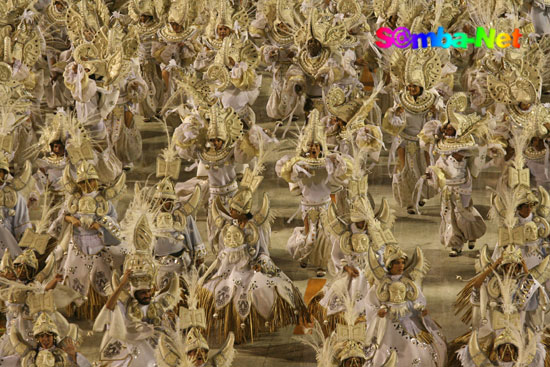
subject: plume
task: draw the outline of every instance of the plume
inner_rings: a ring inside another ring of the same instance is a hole
[[[317,367],[333,367],[333,358],[335,354],[336,338],[332,337],[325,338],[323,331],[321,326],[316,319],[314,326],[311,330],[311,334],[306,334],[304,337],[295,338],[303,344],[313,348],[316,353]]]

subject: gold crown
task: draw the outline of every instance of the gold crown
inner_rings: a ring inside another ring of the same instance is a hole
[[[341,347],[337,353],[339,361],[344,361],[350,358],[360,358],[364,360],[366,359],[366,355],[364,351],[364,344],[361,342],[349,340],[341,344]]]
[[[40,315],[34,323],[33,328],[33,336],[35,337],[43,333],[51,333],[58,337],[59,333],[57,327],[55,323],[49,315],[45,312],[40,314]]]
[[[505,344],[509,344],[513,345],[517,348],[520,349],[519,348],[522,344],[521,335],[516,331],[515,331],[508,327],[506,327],[504,331],[499,334],[495,340],[494,344],[495,348]]]
[[[502,260],[501,265],[510,264],[521,264],[523,260],[521,250],[513,245],[508,245],[504,250],[502,254]]]
[[[177,23],[181,25],[185,28],[189,25],[190,21],[195,14],[195,9],[192,5],[192,0],[172,0],[170,8],[168,12],[168,23],[172,22]]]
[[[390,267],[392,262],[396,260],[404,258],[405,259],[409,258],[408,257],[404,251],[398,246],[396,245],[391,244],[386,246],[384,253],[385,268],[389,268]]]
[[[169,199],[176,200],[177,198],[174,187],[173,183],[170,177],[165,177],[164,179],[159,182],[156,186],[156,190],[154,196],[155,199]]]
[[[152,256],[150,253],[140,251],[127,255],[124,264],[124,271],[131,269],[132,273],[130,280],[131,293],[132,295],[139,290],[149,290],[153,288],[156,272],[156,266]]]
[[[99,179],[99,177],[95,168],[92,164],[84,160],[80,164],[77,169],[77,181],[78,183],[82,182],[86,180]]]
[[[217,27],[221,25],[233,29],[234,25],[232,10],[231,4],[226,0],[218,0],[217,14],[214,31],[216,31]]]
[[[441,77],[441,72],[442,66],[441,61],[435,49],[429,48],[425,49],[410,50],[407,56],[404,73],[405,73],[405,85],[417,85],[422,87],[426,90],[428,90],[435,86],[439,81]]]
[[[347,32],[344,22],[335,25],[333,22],[334,18],[332,15],[323,12],[319,12],[317,8],[312,7],[306,23],[302,29],[296,33],[296,44],[304,44],[311,39],[317,39],[324,47],[339,47],[345,44],[353,44],[356,39]]]
[[[24,250],[21,254],[17,256],[13,262],[14,266],[16,264],[20,264],[28,266],[36,270],[38,270],[38,266],[39,266],[37,258],[35,253],[33,249],[28,249]]]
[[[226,144],[230,144],[243,134],[243,127],[242,122],[239,117],[231,107],[227,108],[224,108],[218,104],[212,106],[207,114],[209,121],[207,133],[207,139],[213,139],[217,138],[223,140]]]
[[[209,350],[209,346],[200,329],[196,327],[191,327],[186,336],[185,345],[185,352],[187,353],[194,350],[201,349]]]
[[[151,252],[151,248],[153,240],[153,235],[147,215],[142,215],[136,222],[133,232],[133,243],[135,251],[127,256],[123,265],[124,271],[131,269],[132,273],[130,280],[132,294],[138,290],[143,290],[152,289],[156,273],[156,266]]]

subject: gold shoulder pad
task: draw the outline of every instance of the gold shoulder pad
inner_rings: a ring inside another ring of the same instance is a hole
[[[106,189],[105,190],[104,195],[106,200],[111,200],[116,197],[120,195],[126,187],[125,185],[126,181],[126,175],[124,171],[119,177],[115,183],[115,184]]]
[[[331,203],[326,213],[327,214],[322,217],[325,223],[323,223],[325,227],[329,230],[329,232],[336,236],[340,236],[347,231],[348,227],[348,223],[346,223],[339,218],[338,217],[334,203]]]
[[[384,228],[392,228],[395,220],[395,216],[392,209],[390,207],[386,198],[383,198],[381,202],[380,206],[375,216],[380,222]]]
[[[12,187],[17,191],[21,191],[29,183],[32,176],[32,169],[30,161],[26,161],[23,170],[18,176],[13,179],[12,183]]]
[[[538,214],[542,217],[547,218],[550,216],[550,196],[546,189],[544,187],[540,186],[538,187],[540,203],[537,208],[537,210]]]
[[[182,356],[178,347],[169,336],[163,333],[160,333],[159,343],[155,353],[160,365],[164,367],[178,367],[182,359]]]
[[[480,254],[479,259],[476,263],[476,272],[479,273],[483,271],[488,265],[492,263],[491,259],[488,252],[489,250],[488,245],[484,245],[480,251]]]
[[[215,201],[212,204],[212,219],[214,223],[217,227],[221,229],[222,228],[225,221],[224,215],[228,217],[230,217],[229,213],[226,211],[220,198],[218,196]]]
[[[201,189],[199,185],[196,185],[190,197],[183,205],[182,210],[186,216],[192,215],[196,210],[198,207],[201,197]]]
[[[62,178],[63,186],[68,193],[71,194],[77,191],[77,186],[75,181],[74,181],[70,171],[70,166],[71,165],[67,164],[64,169]]]
[[[546,257],[542,262],[535,267],[530,270],[529,272],[540,284],[544,284],[549,278],[550,280],[550,267],[548,266],[550,261],[550,257]]]
[[[262,206],[254,216],[254,219],[256,223],[260,226],[267,221],[271,222],[273,218],[272,217],[270,207],[270,201],[268,196],[267,193],[264,193],[262,201]]]
[[[216,367],[230,367],[233,361],[235,353],[234,346],[234,336],[233,332],[230,332],[224,344],[220,350],[210,360],[207,366]]]
[[[470,356],[472,360],[476,366],[489,366],[493,364],[487,357],[481,348],[480,348],[477,335],[477,331],[474,330],[472,333],[468,342],[468,347]]]
[[[427,262],[424,257],[423,251],[417,245],[415,252],[411,261],[412,270],[410,272],[410,278],[415,281],[421,281],[424,277],[429,269],[429,266]]]
[[[537,226],[537,238],[545,238],[549,236],[550,234],[550,225],[548,221],[544,218],[543,217],[535,216],[533,220],[534,222]]]
[[[385,277],[386,273],[385,271],[380,264],[373,249],[369,247],[368,254],[368,260],[369,266],[373,274],[376,278],[376,279],[381,280]]]

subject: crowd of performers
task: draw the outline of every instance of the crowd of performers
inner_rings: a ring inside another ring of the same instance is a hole
[[[0,306],[5,327],[0,338],[0,365],[11,367],[92,366],[81,350],[86,348],[98,366],[137,367],[231,366],[237,344],[249,343],[292,324],[307,329],[302,341],[315,349],[319,367],[425,367],[550,366],[550,341],[546,333],[550,285],[550,107],[542,102],[550,90],[550,2],[543,0],[257,0],[7,0],[0,3]],[[420,247],[407,254],[393,235],[394,214],[387,199],[373,197],[367,186],[376,166],[389,170],[395,206],[414,217],[430,199],[440,203],[440,241],[450,258],[469,250],[479,251],[473,276],[453,304],[470,331],[450,342],[431,316],[421,285],[430,267]],[[303,268],[314,269],[318,278],[331,274],[323,288],[308,301],[270,255],[274,217],[264,177],[277,180],[301,200],[287,245],[288,256]],[[519,48],[378,48],[375,35],[380,27],[407,29],[415,34],[443,29],[473,35],[478,27],[522,35]],[[498,173],[487,193],[492,207],[487,219],[474,206],[471,192],[482,171]],[[155,129],[165,129],[168,142],[154,154],[157,163],[145,164],[142,135]],[[474,249],[490,223],[497,227],[498,243]],[[81,345],[92,333],[102,337],[99,346]],[[197,211],[206,212],[206,225],[197,224]],[[124,195],[131,201],[127,209],[120,206]],[[155,175],[148,176],[147,166],[155,166]],[[93,328],[80,329],[86,319]]]

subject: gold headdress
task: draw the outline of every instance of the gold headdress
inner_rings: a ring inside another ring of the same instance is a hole
[[[65,17],[67,33],[72,43],[76,46],[85,43],[91,43],[96,44],[102,41],[101,38],[104,38],[102,31],[106,33],[106,29],[109,25],[110,13],[103,0],[98,0],[94,1],[84,1],[74,2],[66,11]]]
[[[510,264],[521,264],[523,260],[522,254],[520,249],[512,245],[508,245],[504,250],[502,254],[502,260],[501,265]]]
[[[404,258],[405,259],[409,258],[408,257],[404,251],[399,247],[399,246],[392,244],[386,246],[384,253],[384,264],[386,268],[390,267],[392,262],[396,260]]]
[[[33,328],[33,336],[36,337],[41,334],[45,333],[49,333],[53,334],[57,337],[59,334],[57,327],[55,323],[49,315],[45,312],[43,312],[34,323]]]
[[[535,65],[533,65],[521,53],[506,51],[503,59],[498,63],[487,59],[486,64],[491,72],[487,76],[487,88],[492,98],[497,101],[508,105],[515,104],[522,102],[532,104],[538,101],[539,97],[539,93],[542,83],[541,77]]]
[[[442,64],[437,51],[433,48],[422,49],[410,50],[407,56],[404,73],[405,85],[417,85],[424,88],[424,90],[428,90],[434,87],[441,80]]]
[[[463,114],[467,107],[468,98],[465,93],[454,93],[447,103],[446,110],[448,122],[456,131],[455,136],[450,137],[446,136],[437,142],[437,150],[441,152],[447,152],[459,150],[463,150],[476,147],[477,143],[474,137],[482,138],[487,136],[488,133],[486,120],[474,113],[470,114]]]
[[[150,188],[143,189],[137,184],[134,189],[134,194],[133,199],[128,208],[125,217],[121,223],[122,237],[128,244],[132,244],[133,248],[132,252],[127,256],[124,263],[123,270],[132,269],[133,272],[130,281],[132,295],[138,290],[152,289],[156,274],[156,266],[153,258],[152,251],[154,246],[155,220],[159,210],[152,211],[153,203],[149,198]]]
[[[187,103],[193,107],[197,108],[201,112],[207,111],[215,102],[215,98],[211,96],[213,91],[212,84],[207,81],[208,80],[201,79],[192,73],[188,73],[180,69],[175,69],[174,78],[175,81],[178,86],[178,90],[173,94],[167,102],[163,110],[164,112],[168,108],[176,107],[181,102],[176,102],[183,94],[187,99]]]
[[[277,44],[281,45],[291,45],[294,41],[294,36],[295,32],[299,27],[301,23],[301,19],[299,17],[299,10],[296,9],[297,3],[290,0],[272,0],[264,2],[261,11],[265,16],[267,20],[267,25],[270,29],[270,35]],[[264,33],[252,27],[251,33],[258,33],[262,34]]]
[[[243,133],[243,127],[242,122],[239,117],[231,107],[227,108],[224,108],[218,104],[212,106],[207,114],[208,121],[207,138],[212,139],[217,138],[223,140],[226,146],[232,145]]]
[[[231,29],[235,28],[234,27],[234,22],[232,16],[233,10],[229,1],[225,0],[218,0],[217,5],[217,9],[215,10],[217,13],[215,25],[215,31],[219,25],[225,26]]]
[[[533,193],[530,187],[529,170],[525,165],[523,154],[515,154],[507,171],[508,177],[507,181],[498,186],[498,191],[491,197],[492,207],[492,215],[496,214],[499,218],[499,245],[503,246],[515,244],[516,245],[522,245],[526,242],[535,241],[538,237],[538,231],[535,222],[528,222],[522,225],[518,225],[517,209],[521,204],[530,203],[536,204],[539,200]],[[514,128],[512,132],[511,144],[516,152],[522,152],[525,148],[528,135],[527,129]]]
[[[137,35],[135,32],[124,32],[121,24],[115,22],[115,25],[101,33],[102,37],[96,37],[95,43],[83,43],[75,47],[73,53],[73,57],[76,62],[86,68],[89,75],[94,74],[104,77],[101,81],[95,82],[103,86],[114,85],[121,81],[131,72],[132,66],[131,58],[136,55],[138,46]]]
[[[128,13],[134,23],[135,23],[140,35],[150,35],[158,31],[163,24],[161,19],[166,13],[168,5],[166,0],[131,0],[128,5]],[[153,19],[145,23],[141,22],[140,18],[143,15],[149,17]]]
[[[325,126],[321,121],[319,117],[319,112],[316,108],[310,112],[308,117],[308,121],[300,137],[300,141],[298,147],[298,152],[303,153],[308,152],[311,145],[316,143],[320,145],[322,152],[326,154],[327,151],[326,140]]]
[[[317,8],[312,7],[308,16],[307,21],[295,35],[295,43],[301,46],[305,46],[310,39],[315,39],[320,42],[323,47],[331,48],[332,47],[340,47],[354,44],[357,39],[349,34],[344,23],[334,24],[334,16],[327,12],[319,12]]]
[[[135,225],[133,237],[134,252],[126,256],[124,264],[124,272],[128,269],[132,269],[132,274],[130,278],[131,291],[132,295],[138,290],[148,290],[153,288],[156,272],[156,266],[151,251],[153,239],[153,234],[147,216],[143,215]]]
[[[199,293],[206,276],[199,277],[199,273],[196,269],[192,269],[191,271],[183,275],[184,280],[188,291],[188,295],[187,300],[188,308],[180,307],[179,312],[179,320],[178,329],[183,331],[187,330],[187,334],[185,337],[185,354],[196,349],[202,349],[209,350],[208,344],[203,334],[207,327],[207,321],[205,312],[203,308],[198,308],[199,297]]]
[[[249,213],[251,209],[252,205],[252,195],[263,180],[263,176],[258,175],[254,175],[254,172],[247,167],[240,183],[240,188],[238,192],[232,197],[229,204],[230,208],[238,210],[241,213]]]
[[[200,329],[196,327],[191,327],[187,333],[185,340],[185,352],[187,353],[194,350],[199,349],[203,349],[207,351],[210,349],[208,344]]]
[[[470,131],[473,125],[481,119],[481,117],[479,117],[475,114],[466,115],[459,113],[466,110],[467,106],[468,96],[464,93],[454,93],[447,103],[447,115],[449,123],[455,128],[457,136],[463,136]]]
[[[17,256],[13,262],[14,266],[16,264],[20,264],[28,266],[36,270],[38,270],[39,265],[38,262],[36,255],[33,249],[27,248],[18,256]]]
[[[81,161],[77,169],[77,183],[84,182],[82,181],[96,179],[98,181],[99,177],[95,168],[92,164],[87,161]]]
[[[14,152],[14,133],[17,127],[21,125],[29,116],[30,106],[28,102],[20,98],[15,98],[14,88],[7,88],[5,87],[0,89],[0,150],[9,155]]]
[[[173,200],[177,199],[177,198],[172,180],[170,177],[166,177],[160,181],[156,186],[156,190],[154,196],[155,199],[169,199]]]
[[[47,115],[46,119],[47,125],[43,130],[44,142],[48,145],[56,141],[61,141],[64,145],[67,137],[65,131],[65,124],[64,122],[67,118],[65,113],[62,109],[53,115]]]
[[[65,23],[67,10],[68,9],[68,5],[67,1],[63,0],[52,0],[46,9],[46,13],[49,21],[55,24],[62,25]],[[57,9],[56,3],[59,3],[62,7],[61,11]]]
[[[190,0],[172,0],[168,13],[167,22],[163,28],[159,31],[159,35],[168,42],[180,42],[191,37],[197,31],[196,27],[192,26],[193,21],[197,15],[197,7],[199,2],[195,2]],[[182,28],[182,32],[175,32],[170,23],[178,23]]]

